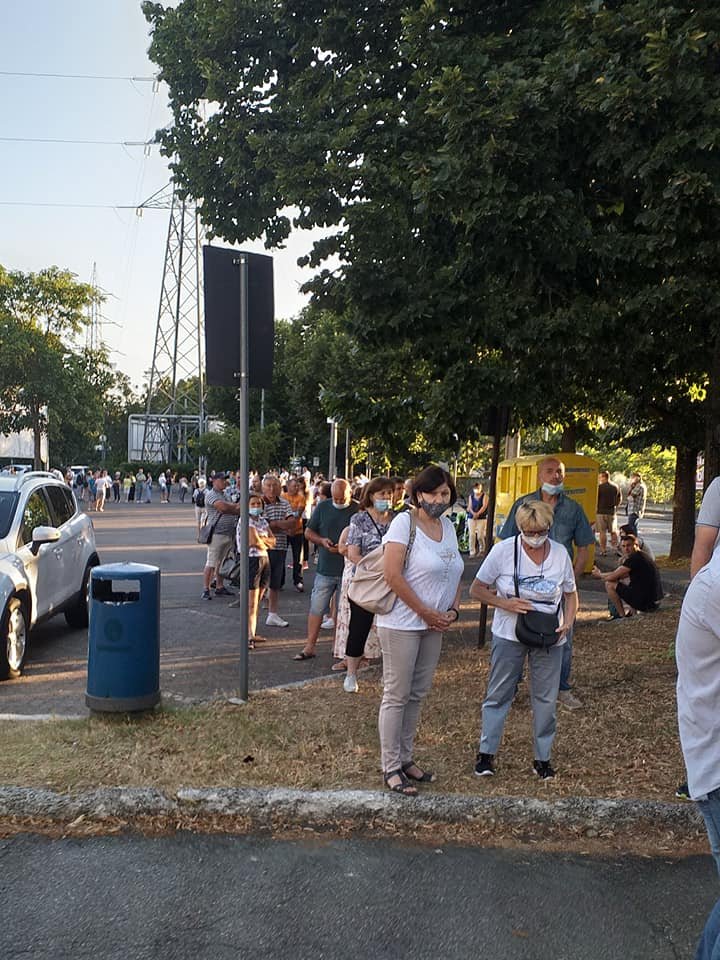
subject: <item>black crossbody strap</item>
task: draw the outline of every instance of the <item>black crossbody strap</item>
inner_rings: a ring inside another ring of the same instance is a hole
[[[514,550],[514,575],[515,595],[520,598],[519,589],[518,564],[518,544],[520,539],[520,535],[515,537]],[[556,615],[559,614],[562,604],[562,593],[556,609]],[[539,603],[550,604],[554,602],[552,601],[534,600],[533,603]]]

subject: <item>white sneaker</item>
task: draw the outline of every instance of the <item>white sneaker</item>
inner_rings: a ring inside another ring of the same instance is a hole
[[[358,693],[358,683],[356,675],[351,675],[347,674],[344,679],[343,686],[344,691],[348,693]]]
[[[266,625],[280,627],[286,627],[290,624],[274,612],[269,612],[266,621]]]
[[[577,709],[582,707],[583,705],[582,701],[575,697],[571,691],[567,690],[561,690],[558,694],[558,702],[560,703],[569,709]]]
[[[325,618],[321,623],[321,629],[326,630],[330,630],[334,629],[335,625],[334,619],[330,618]]]

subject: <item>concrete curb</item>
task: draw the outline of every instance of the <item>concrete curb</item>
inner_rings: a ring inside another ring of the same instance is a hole
[[[694,804],[678,804],[650,801],[568,798],[552,801],[507,797],[492,798],[444,795],[418,797],[410,801],[383,791],[305,791],[282,788],[269,789],[247,788],[184,788],[168,793],[151,788],[103,788],[71,795],[60,794],[49,790],[6,786],[0,788],[0,817],[30,817],[56,821],[71,821],[80,817],[100,821],[112,818],[179,816],[219,816],[248,818],[256,827],[268,827],[279,821],[303,827],[322,828],[333,822],[352,820],[357,827],[370,826],[378,819],[410,829],[413,825],[442,824],[510,824],[517,827],[560,827],[603,830],[643,825],[681,830],[694,830],[702,826],[702,819]]]

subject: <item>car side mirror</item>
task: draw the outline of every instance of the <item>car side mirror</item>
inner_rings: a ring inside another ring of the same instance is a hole
[[[37,555],[40,546],[46,543],[54,543],[59,541],[61,537],[61,533],[56,527],[48,526],[36,526],[32,532],[32,541],[31,550],[33,555]]]

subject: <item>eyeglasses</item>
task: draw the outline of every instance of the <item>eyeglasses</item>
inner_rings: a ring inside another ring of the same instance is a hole
[[[531,530],[525,529],[521,531],[524,535],[532,537],[537,536],[543,536],[549,533],[548,528],[538,530]]]

